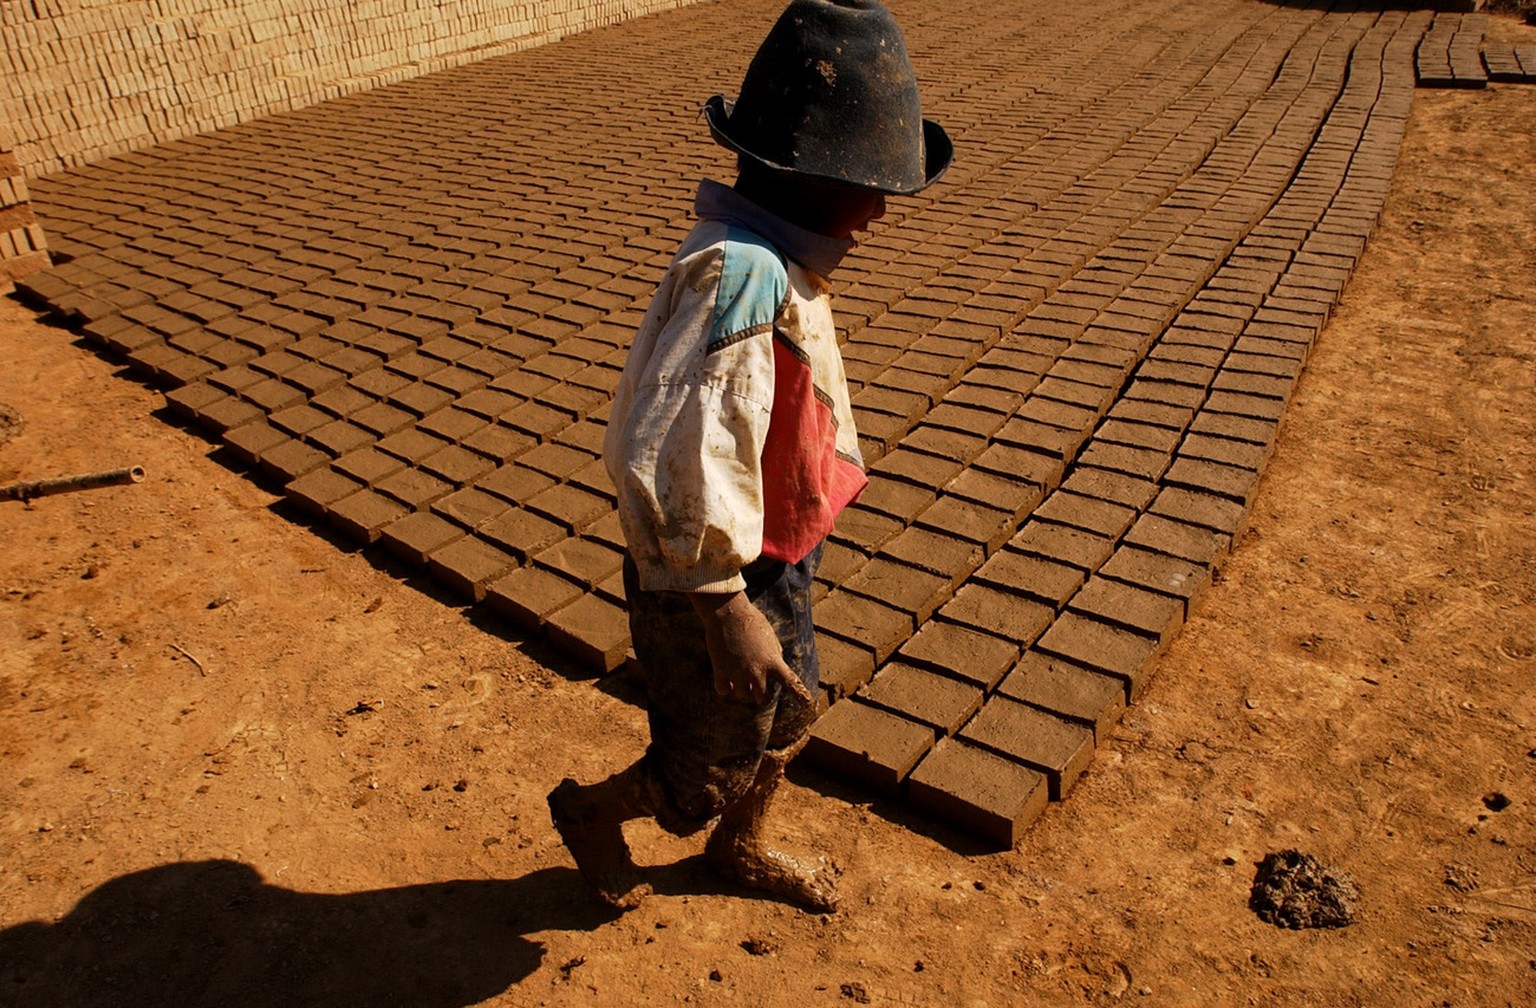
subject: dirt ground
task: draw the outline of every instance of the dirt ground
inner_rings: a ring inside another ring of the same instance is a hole
[[[1072,796],[1043,815],[1014,851],[995,853],[800,770],[778,806],[789,850],[819,852],[842,867],[843,909],[817,917],[719,885],[699,864],[697,846],[637,825],[630,835],[660,894],[616,920],[590,901],[548,822],[543,796],[564,774],[588,781],[626,764],[644,743],[644,714],[622,687],[580,680],[558,656],[437,598],[430,587],[309,530],[196,436],[156,418],[162,399],[11,301],[0,302],[0,483],[139,463],[145,483],[0,508],[0,1006],[591,1005],[706,1004],[1515,1006],[1536,1003],[1536,697],[1536,484],[1536,89],[1507,86],[1480,92],[1420,92],[1384,223],[1311,360],[1241,546]],[[1337,930],[1279,930],[1247,907],[1257,860],[1287,847],[1310,852],[1359,883],[1357,922]]]

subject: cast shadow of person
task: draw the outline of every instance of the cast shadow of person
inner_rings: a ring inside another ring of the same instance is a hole
[[[107,1008],[213,1008],[297,1008],[301,1006],[409,1006],[413,1008],[460,1008],[502,993],[532,973],[541,963],[545,948],[524,935],[549,930],[591,930],[613,918],[588,893],[573,868],[546,868],[513,880],[453,881],[339,895],[299,892],[268,884],[253,867],[231,860],[168,864],[115,878],[89,893],[57,923],[25,922],[0,930],[0,1005]]]

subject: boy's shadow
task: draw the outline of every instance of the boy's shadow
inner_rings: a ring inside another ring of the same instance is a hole
[[[168,864],[112,879],[87,895],[58,923],[26,922],[0,930],[0,1004],[145,1008],[150,1006],[276,1008],[312,1005],[408,1005],[414,1008],[456,1008],[486,1000],[528,976],[540,963],[545,948],[523,935],[544,930],[591,930],[613,918],[587,895],[579,875],[570,868],[547,868],[513,880],[455,881],[339,895],[298,892],[267,884],[252,867],[230,860]]]

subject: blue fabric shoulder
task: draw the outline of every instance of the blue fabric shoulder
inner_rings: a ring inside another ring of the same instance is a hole
[[[721,276],[707,345],[709,351],[717,350],[745,338],[770,330],[788,291],[788,275],[784,258],[769,242],[748,230],[733,226],[728,228],[722,251]]]

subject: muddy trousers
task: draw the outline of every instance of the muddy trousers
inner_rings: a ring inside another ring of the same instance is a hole
[[[766,752],[785,760],[798,748],[817,713],[775,683],[763,704],[717,694],[703,627],[686,593],[642,591],[634,563],[626,557],[624,578],[632,640],[646,683],[651,743],[638,765],[645,800],[660,826],[677,835],[696,833],[748,793]],[[819,675],[811,607],[811,584],[821,553],[820,545],[798,563],[761,559],[743,569],[747,595],[776,631],[787,664],[815,695]]]

